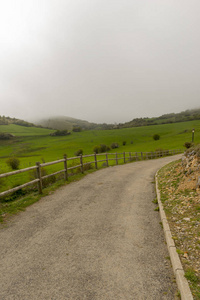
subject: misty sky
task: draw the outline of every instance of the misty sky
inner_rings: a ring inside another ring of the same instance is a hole
[[[63,115],[95,122],[105,122],[109,123],[129,121],[137,117],[150,117],[172,112],[179,112],[187,109],[200,107],[200,0],[67,0],[0,0],[0,114],[30,120],[56,115]]]

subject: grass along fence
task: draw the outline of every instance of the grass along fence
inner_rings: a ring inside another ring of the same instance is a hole
[[[84,170],[89,168],[87,167],[94,163],[95,168],[98,169],[98,164],[103,162],[105,167],[109,166],[111,161],[118,165],[120,160],[122,164],[124,163],[136,161],[143,160],[153,159],[176,154],[183,153],[183,150],[159,150],[161,151],[149,152],[134,152],[112,153],[104,153],[96,154],[96,153],[88,155],[82,155],[68,158],[65,154],[63,159],[57,160],[52,162],[44,163],[36,162],[36,165],[34,166],[18,170],[2,174],[0,174],[0,179],[8,177],[30,171],[34,171],[36,179],[30,181],[19,185],[15,187],[4,191],[0,193],[0,197],[3,197],[9,194],[17,191],[28,186],[37,184],[37,187],[39,194],[42,194],[43,186],[43,181],[46,179],[59,174],[64,174],[64,180],[67,181],[69,176],[71,175],[74,169],[80,169],[80,173],[84,173]],[[42,175],[42,168],[61,163],[63,163],[63,168],[60,170],[47,175]],[[84,162],[84,158],[90,159],[92,160],[88,162]],[[70,161],[74,162],[69,166]]]

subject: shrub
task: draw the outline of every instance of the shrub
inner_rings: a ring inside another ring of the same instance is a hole
[[[75,152],[75,156],[78,156],[83,155],[83,149],[80,149]]]
[[[68,132],[68,130],[58,130],[50,134],[50,136],[66,136],[71,134],[72,133]]]
[[[68,173],[69,176],[73,176],[73,175],[81,173],[81,168],[79,165],[79,167],[69,170],[70,173]],[[90,170],[94,168],[90,162],[86,161],[83,166],[83,172]],[[69,167],[75,167],[80,164],[80,163],[79,159],[77,159],[73,160],[70,164]]]
[[[44,188],[56,182],[56,175],[53,175],[47,178],[43,179],[42,184],[43,188]]]
[[[74,126],[72,130],[74,132],[81,132],[82,130],[82,128],[78,126]]]
[[[103,153],[110,150],[110,147],[104,144],[101,144],[99,148],[101,154],[102,153]]]
[[[44,188],[56,182],[56,175],[53,175],[49,177],[42,180],[42,184],[43,188]],[[30,180],[36,179],[38,178],[37,176],[37,172],[36,170],[32,170],[34,171],[30,172]],[[48,175],[48,174],[45,168],[42,167],[41,170],[41,177]]]
[[[101,153],[106,152],[107,146],[105,144],[101,144],[99,148],[100,152]]]
[[[160,135],[158,134],[154,134],[153,137],[154,140],[159,140],[160,139]]]
[[[119,148],[119,144],[117,143],[112,143],[111,146],[112,149]]]
[[[68,168],[70,168],[75,167],[80,164],[80,159],[78,158],[73,160],[69,163]],[[74,173],[79,173],[80,171],[80,167],[78,168],[79,167],[69,170],[69,176],[72,175],[76,174]]]
[[[98,153],[102,153],[106,152],[110,150],[110,147],[104,144],[99,145],[101,146],[96,146],[93,148],[93,152]]]
[[[18,169],[20,164],[20,160],[19,159],[15,157],[12,157],[10,158],[6,161],[7,165],[11,167],[13,170],[17,170]]]
[[[14,136],[12,134],[6,133],[0,133],[0,140],[8,140],[13,138]]]
[[[191,143],[193,142],[185,142],[184,146],[188,149],[191,148],[193,144]]]
[[[93,152],[98,154],[99,152],[100,154],[100,147],[96,145],[95,147],[94,145]]]
[[[93,168],[92,164],[88,162],[88,165],[87,162],[85,162],[85,165],[83,167],[83,171],[85,171],[93,169]]]
[[[27,191],[25,187],[24,189],[20,189],[16,191],[9,194],[10,195],[6,195],[2,197],[1,198],[1,202],[4,203],[10,202],[15,200],[16,199],[20,197],[22,197],[27,194]],[[19,186],[21,184],[16,184],[12,187],[14,188]]]

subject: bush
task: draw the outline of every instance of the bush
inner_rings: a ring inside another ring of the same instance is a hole
[[[102,145],[96,146],[93,148],[93,152],[99,154],[97,153],[102,153],[106,152],[110,150],[110,147],[104,144],[100,144]]]
[[[20,197],[22,197],[27,194],[27,191],[25,187],[24,189],[20,189],[16,191],[9,194],[10,195],[6,195],[2,197],[1,198],[1,202],[3,203],[7,203],[15,200]],[[19,186],[21,184],[16,184],[12,187],[14,188]]]
[[[111,146],[112,149],[119,148],[119,144],[117,143],[112,143]]]
[[[184,146],[188,149],[191,148],[193,144],[191,143],[193,142],[185,142]]]
[[[20,164],[20,160],[19,159],[15,157],[12,157],[10,158],[6,161],[7,165],[11,167],[13,170],[17,170],[18,169]]]
[[[83,149],[80,149],[75,152],[75,156],[78,156],[83,155]]]
[[[158,134],[154,134],[153,137],[154,140],[159,140],[160,139],[160,135]]]
[[[74,126],[72,130],[74,132],[81,132],[82,130],[82,128],[78,126]]]
[[[50,136],[66,136],[71,134],[72,133],[68,132],[68,130],[58,130],[50,134]]]
[[[44,188],[56,182],[56,175],[53,175],[49,177],[42,180],[42,187]],[[34,170],[30,172],[30,177],[29,175],[30,180],[33,180],[38,178],[37,176],[37,172],[38,171]],[[41,177],[48,175],[48,174],[45,168],[42,167],[41,170]]]
[[[14,136],[12,134],[6,133],[0,133],[0,140],[8,140],[13,138]]]
[[[103,153],[110,150],[110,147],[104,144],[101,144],[99,148],[101,154],[102,153]]]
[[[100,153],[106,152],[107,146],[105,144],[101,144],[99,147]]]
[[[68,168],[77,167],[75,166],[80,165],[80,159],[78,158],[76,159],[75,159],[69,162],[71,163],[68,164]],[[69,170],[69,176],[72,175],[77,174],[75,173],[80,173],[80,167],[79,167]]]
[[[95,147],[94,145],[93,152],[97,154],[100,153],[100,147],[96,145]]]
[[[85,162],[85,165],[83,167],[83,171],[85,171],[93,169],[93,168],[92,164],[88,162],[88,165],[87,162]]]

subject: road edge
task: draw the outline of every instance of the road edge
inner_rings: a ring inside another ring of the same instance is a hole
[[[187,280],[184,275],[185,275],[182,264],[178,255],[172,235],[170,229],[165,212],[163,208],[162,201],[161,203],[160,191],[158,187],[158,175],[159,169],[156,173],[155,177],[156,187],[156,192],[158,204],[159,208],[160,216],[162,223],[166,241],[168,250],[170,257],[173,270],[176,280],[177,285],[181,295],[181,299],[184,300],[193,300],[193,297]]]

